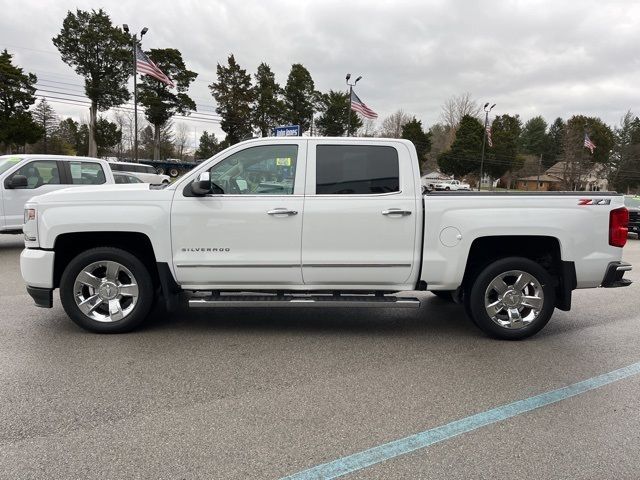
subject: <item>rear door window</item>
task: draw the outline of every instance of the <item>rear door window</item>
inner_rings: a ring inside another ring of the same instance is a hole
[[[70,172],[71,174],[72,184],[91,185],[103,184],[106,183],[106,178],[102,167],[99,163],[89,162],[83,162],[73,161],[69,163]]]
[[[318,145],[316,152],[316,195],[365,195],[391,193],[400,191],[398,154],[395,148],[387,146],[355,145]]]

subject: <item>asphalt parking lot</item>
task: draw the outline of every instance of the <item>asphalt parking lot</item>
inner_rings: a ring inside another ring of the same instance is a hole
[[[466,320],[462,309],[426,293],[420,310],[225,309],[171,316],[158,313],[144,328],[127,335],[96,335],[83,332],[67,319],[56,295],[54,309],[37,309],[25,292],[19,274],[18,259],[22,244],[20,236],[0,236],[0,478],[213,478],[218,479],[279,478],[513,402],[553,390],[640,362],[640,241],[629,240],[624,257],[638,269],[628,276],[638,282],[625,289],[577,291],[572,312],[558,312],[538,336],[523,342],[501,342],[486,338]],[[640,479],[640,373],[475,430],[353,472],[343,478],[435,478]]]

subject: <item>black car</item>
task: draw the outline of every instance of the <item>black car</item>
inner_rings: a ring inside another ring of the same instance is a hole
[[[625,205],[629,211],[629,233],[634,233],[640,236],[640,196],[625,196]]]

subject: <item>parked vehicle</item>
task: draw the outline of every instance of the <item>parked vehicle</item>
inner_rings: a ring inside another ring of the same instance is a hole
[[[0,233],[13,233],[20,232],[22,228],[25,203],[33,196],[74,186],[89,185],[96,185],[114,183],[113,175],[106,161],[93,158],[70,156],[46,155],[23,155],[19,154],[0,156]]]
[[[629,212],[629,232],[634,234],[638,237],[640,237],[640,196],[625,196],[625,204]]]
[[[116,184],[122,184],[141,183],[145,183],[141,179],[134,175],[130,173],[125,172],[121,172],[115,171],[117,172],[113,172],[114,179]]]
[[[157,184],[170,183],[170,177],[167,175],[157,173],[154,167],[145,164],[124,162],[112,162],[114,161],[108,163],[114,172],[121,172],[132,173],[139,178],[145,183]]]
[[[450,191],[465,190],[470,190],[470,185],[466,183],[461,182],[458,180],[442,180],[434,183],[434,190]]]
[[[569,311],[574,288],[623,287],[631,282],[622,277],[632,266],[621,261],[627,234],[628,213],[619,194],[602,192],[537,193],[437,192],[422,196],[416,150],[410,141],[357,138],[272,137],[251,140],[229,147],[169,186],[152,186],[144,184],[60,191],[33,198],[26,206],[25,247],[21,255],[21,270],[28,291],[39,306],[52,307],[52,291],[59,287],[62,306],[75,323],[94,332],[123,332],[133,329],[146,318],[160,290],[169,311],[184,304],[192,307],[275,306],[419,307],[420,299],[395,294],[415,290],[434,290],[463,303],[475,324],[491,336],[516,340],[535,334],[548,322],[555,308]]]

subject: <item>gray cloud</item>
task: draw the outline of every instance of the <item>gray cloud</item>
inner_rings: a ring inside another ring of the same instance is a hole
[[[311,72],[319,90],[344,89],[344,76],[347,71],[364,77],[357,92],[382,118],[400,107],[430,125],[438,120],[443,100],[454,94],[469,92],[480,101],[490,100],[497,103],[496,113],[518,113],[525,119],[539,114],[550,120],[575,114],[597,115],[613,125],[628,108],[640,114],[640,28],[640,3],[631,1],[597,1],[567,2],[542,0],[500,1],[322,1],[189,1],[121,2],[105,0],[101,3],[116,24],[127,23],[137,29],[147,25],[150,30],[144,41],[145,48],[173,46],[181,50],[189,67],[200,74],[190,93],[203,109],[213,110],[214,103],[207,86],[214,80],[216,63],[224,63],[228,54],[233,52],[240,64],[252,73],[263,60],[272,66],[280,83],[284,83],[291,63],[302,62]],[[60,59],[50,40],[59,30],[66,11],[71,8],[95,8],[95,4],[86,1],[42,3],[36,0],[0,0],[4,14],[0,24],[0,47],[7,45],[23,68],[57,82],[82,83]],[[79,116],[81,109],[57,103],[57,112]],[[218,128],[195,122],[193,127],[220,132]]]

